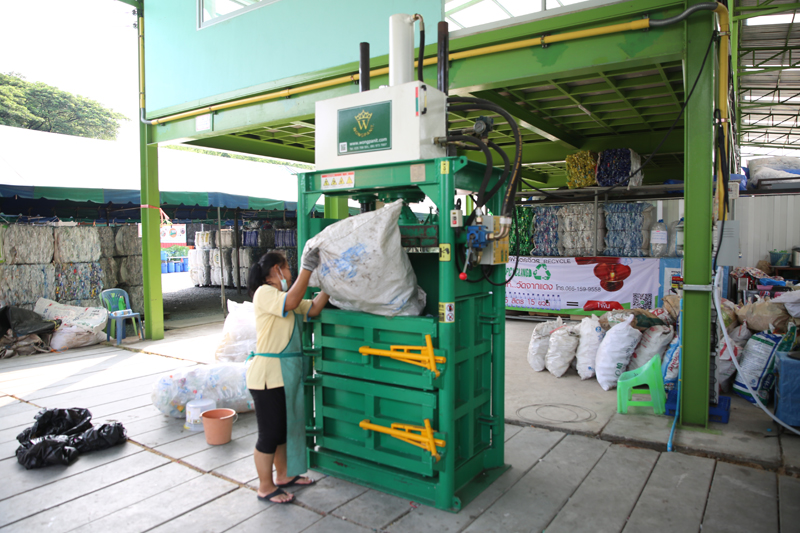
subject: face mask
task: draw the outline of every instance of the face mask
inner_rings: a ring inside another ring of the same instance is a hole
[[[288,292],[288,283],[287,281],[283,276],[281,272],[281,281],[280,279],[281,285],[281,291],[284,292]]]

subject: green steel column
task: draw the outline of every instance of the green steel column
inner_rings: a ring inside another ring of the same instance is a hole
[[[447,349],[447,361],[444,374],[444,384],[439,393],[439,428],[434,428],[446,435],[446,451],[442,459],[446,463],[439,475],[439,484],[436,491],[436,507],[443,509],[455,507],[455,446],[455,398],[456,380],[455,371],[456,329],[455,322],[449,323],[440,322],[438,326],[439,332],[439,347]],[[448,164],[449,170],[447,174],[442,174],[441,160],[437,160],[437,168],[440,172],[440,213],[448,214],[454,207],[454,171],[451,159]],[[455,302],[455,282],[457,274],[451,262],[439,262],[439,302]],[[453,230],[449,224],[449,216],[439,216],[440,245],[450,243],[451,249],[456,250]],[[457,316],[460,311],[456,305],[455,312]]]
[[[688,285],[711,285],[711,269],[713,133],[712,124],[714,104],[714,56],[709,56],[696,89],[686,109],[685,126],[685,230],[684,283]],[[711,292],[684,290],[684,344],[682,353],[683,377],[680,414],[682,424],[707,426],[708,414],[710,344],[710,318]],[[715,24],[714,15],[701,12],[690,17],[686,23],[686,81],[687,92],[696,79]],[[710,54],[716,53],[713,47]]]
[[[736,128],[736,137],[731,140],[730,147],[739,144],[739,136],[741,136],[741,115],[740,104],[738,99],[739,93],[739,85],[738,81],[739,69],[739,21],[733,20],[730,24],[731,38],[730,36],[731,56],[731,68],[733,83],[733,95],[735,106],[735,117],[732,117],[735,122]],[[732,18],[735,13],[735,7],[730,14]],[[731,170],[738,173],[739,168]]]
[[[324,206],[324,217],[330,219],[344,219],[349,216],[348,197],[332,197],[326,196]]]
[[[164,338],[163,301],[161,280],[160,237],[160,199],[158,179],[158,145],[147,145],[148,131],[148,126],[140,123],[141,204],[152,207],[141,207],[144,294],[145,338],[156,340]]]

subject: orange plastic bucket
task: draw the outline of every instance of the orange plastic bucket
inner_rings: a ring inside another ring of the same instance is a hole
[[[213,410],[204,411],[201,415],[207,443],[211,445],[222,445],[230,442],[232,433],[232,425],[238,419],[238,415],[233,409],[223,408],[211,409]]]

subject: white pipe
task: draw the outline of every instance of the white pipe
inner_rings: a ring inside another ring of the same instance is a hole
[[[407,14],[394,14],[390,18],[389,36],[390,40],[389,59],[389,85],[394,86],[414,81],[414,17]]]
[[[738,361],[731,347],[732,343],[724,326],[723,316],[721,311],[720,296],[721,288],[720,284],[722,273],[722,267],[718,267],[714,283],[714,289],[712,294],[714,303],[718,316],[718,324],[723,325],[720,327],[724,336],[727,350],[738,372],[742,372]],[[745,385],[758,406],[773,420],[777,423],[795,434],[800,435],[800,432],[785,423],[779,419],[763,405],[757,393],[753,390],[748,382],[749,380],[744,379],[744,374],[742,373],[743,379],[741,380]]]

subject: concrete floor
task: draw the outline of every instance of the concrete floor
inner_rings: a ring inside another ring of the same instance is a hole
[[[256,478],[252,457],[256,426],[253,414],[244,413],[234,427],[234,441],[218,448],[207,445],[203,435],[183,430],[182,421],[163,416],[151,405],[150,390],[158,374],[213,360],[213,350],[221,335],[221,324],[168,332],[165,341],[128,343],[125,350],[106,346],[0,361],[0,478],[0,531],[209,531],[353,532],[458,531],[699,531],[800,531],[800,479],[771,471],[716,459],[736,448],[714,451],[725,440],[741,441],[741,435],[681,431],[678,441],[689,453],[661,453],[661,432],[670,418],[641,415],[616,416],[607,406],[616,402],[614,392],[605,393],[595,382],[536,373],[526,366],[528,324],[509,323],[506,446],[506,460],[512,468],[458,514],[447,513],[312,472],[319,484],[297,490],[297,504],[281,506],[256,501],[253,483]],[[15,436],[30,424],[39,407],[63,407],[67,405],[91,408],[95,423],[117,420],[126,426],[130,440],[125,445],[83,456],[74,465],[26,471],[14,459]],[[564,403],[593,411],[596,416],[576,430],[564,422]],[[518,426],[517,410],[535,404],[554,404],[558,408],[531,408],[520,411],[524,417],[540,417],[534,425],[561,424],[556,430]],[[758,439],[766,449],[776,441],[785,454],[800,456],[800,439]]]

